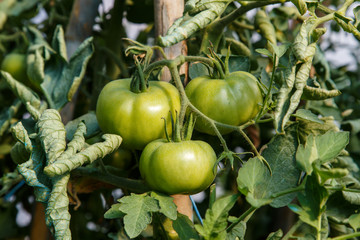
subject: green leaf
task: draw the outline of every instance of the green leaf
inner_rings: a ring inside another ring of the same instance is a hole
[[[249,57],[243,56],[235,56],[233,55],[229,57],[229,72],[244,71],[248,72],[250,69],[250,61]],[[221,59],[224,60],[225,60],[225,56],[222,56]]]
[[[301,15],[304,15],[306,13],[307,9],[306,1],[304,0],[291,0],[291,1],[297,8]]]
[[[65,39],[63,30],[61,26],[59,25],[57,25],[55,30],[54,33],[54,37],[53,37],[51,45],[55,52],[57,52],[65,61],[67,60],[67,56]]]
[[[13,78],[9,73],[2,71],[0,71],[0,77],[5,80],[5,81],[14,94],[19,98],[25,106],[27,101],[28,102],[34,107],[38,109],[40,108],[41,102],[39,96],[29,88],[24,85]]]
[[[164,47],[168,47],[177,43],[189,37],[196,32],[206,27],[220,16],[228,6],[228,1],[206,0],[204,1],[188,1],[185,5],[185,15],[175,21],[172,26],[168,29],[167,33],[165,37],[160,36],[158,39],[158,44]]]
[[[319,119],[316,115],[309,110],[303,109],[298,109],[295,114],[292,115],[292,116],[306,120],[313,122],[319,123],[322,124],[324,123],[324,121]]]
[[[360,213],[356,214],[354,214],[349,217],[349,223],[350,225],[354,230],[355,231],[360,228]]]
[[[49,199],[46,206],[45,215],[46,223],[49,228],[53,230],[56,239],[71,239],[70,224],[70,220],[71,216],[69,212],[69,198],[67,194],[68,190],[68,182],[70,178],[70,173],[69,173],[51,178],[52,184],[52,188]],[[76,132],[73,138],[67,145],[66,151],[63,151],[59,157],[55,161],[66,160],[77,152],[81,150],[85,143],[84,133],[86,132],[86,128],[85,124],[81,122],[78,127]],[[65,135],[61,137],[65,139]],[[45,111],[43,115],[47,112]]]
[[[358,192],[352,192],[346,191],[342,191],[342,193],[345,199],[352,204],[359,205],[360,205],[360,193]],[[359,190],[360,190],[360,188],[356,188]]]
[[[40,202],[46,203],[50,195],[51,187],[51,183],[43,172],[43,167],[46,161],[46,157],[41,147],[40,143],[33,143],[33,150],[30,159],[24,163],[17,166],[17,169],[24,178],[28,186],[34,187],[35,199]]]
[[[322,124],[300,118],[295,119],[299,122],[299,130],[298,132],[301,143],[305,143],[307,138],[310,134],[316,135],[320,135],[324,134],[329,131],[335,131],[335,132],[339,131],[339,129],[335,122],[333,117],[323,117],[319,119],[324,122]]]
[[[292,201],[296,194],[289,194],[273,199],[273,196],[280,192],[296,187],[300,174],[300,172],[296,165],[295,154],[298,146],[297,133],[297,124],[288,127],[285,135],[276,135],[264,150],[262,155],[268,162],[272,170],[272,176],[266,166],[257,158],[252,158],[240,168],[237,180],[239,191],[245,195],[248,202],[255,207],[259,207],[270,202],[272,207],[280,207],[285,206]]]
[[[160,213],[164,214],[164,215],[172,220],[176,220],[177,216],[177,207],[173,201],[173,198],[167,195],[161,194],[162,193],[151,192],[151,197],[157,200],[158,200],[160,208]]]
[[[0,137],[8,130],[11,124],[11,121],[14,116],[18,111],[21,105],[21,101],[20,101],[17,99],[16,99],[9,108],[4,108],[2,112],[0,114]]]
[[[41,85],[48,102],[49,102],[51,108],[59,109],[65,105],[69,100],[70,102],[72,98],[80,84],[85,73],[86,67],[89,60],[93,53],[92,38],[89,38],[82,43],[70,59],[68,64],[67,62],[64,63],[61,56],[56,57],[56,59],[46,64],[45,73],[45,77]]]
[[[102,142],[96,143],[90,146],[76,154],[72,156],[67,159],[62,159],[53,163],[49,165],[44,168],[44,172],[47,176],[52,177],[58,175],[62,175],[73,170],[74,169],[81,166],[85,164],[91,163],[100,158],[104,158],[106,155],[111,153],[116,150],[120,145],[123,139],[119,135],[111,134],[105,134],[101,137],[106,141]]]
[[[307,137],[305,145],[300,145],[297,150],[296,157],[297,162],[303,171],[310,175],[313,170],[313,163],[322,164],[331,160],[335,158],[344,148],[348,144],[349,138],[349,132],[330,132],[330,131],[322,135],[316,136],[311,134]]]
[[[200,239],[197,233],[194,228],[194,226],[191,220],[186,216],[179,213],[176,219],[176,220],[173,221],[173,227],[179,236],[180,239],[187,239],[191,240],[192,239],[196,239],[196,240]]]
[[[60,113],[56,110],[52,109],[48,109],[44,111],[36,125],[39,133],[39,137],[44,150],[46,155],[47,163],[48,165],[54,162],[66,148],[66,142],[65,138],[66,134],[64,126],[61,120]]]
[[[273,54],[267,49],[255,49],[255,51],[259,53],[267,56],[271,58],[273,57]]]
[[[226,240],[244,240],[246,229],[246,222],[242,221],[241,221],[235,225],[227,234]]]
[[[29,27],[28,32],[31,44],[28,49],[28,68],[27,72],[34,82],[41,83],[42,90],[51,108],[58,109],[62,108],[68,101],[70,101],[78,88],[84,76],[87,64],[93,52],[92,38],[86,39],[75,52],[68,63],[66,57],[66,48],[63,31],[61,26],[57,26],[55,30],[52,43],[52,47],[48,44],[40,32],[36,29]]]
[[[358,137],[360,133],[360,119],[355,119],[353,120],[349,120],[342,122],[342,129],[347,130],[345,131],[350,131],[350,141],[348,147],[347,146],[348,151],[352,152],[353,153],[360,153],[360,147],[359,149],[360,143],[360,138]]]
[[[267,240],[279,240],[283,237],[283,233],[281,229],[280,229],[275,232],[270,233],[266,239]]]
[[[105,212],[104,217],[107,219],[112,219],[123,218],[125,215],[125,213],[124,213],[119,209],[121,205],[120,203],[116,203],[118,204],[113,204],[110,209]]]
[[[201,63],[192,63],[189,68],[189,75],[190,79],[193,79],[200,76],[207,75],[209,74],[208,68],[203,64]]]
[[[355,19],[355,21],[354,26],[358,29],[359,29],[360,19],[360,6],[356,6],[353,10],[354,15]]]
[[[44,70],[45,64],[42,54],[45,50],[45,48],[44,47],[40,47],[31,52],[30,51],[27,55],[27,74],[30,79],[37,85],[40,86],[45,76]]]
[[[352,204],[345,199],[341,191],[331,194],[327,202],[326,207],[326,215],[330,217],[337,220],[338,222],[342,222],[347,221],[348,218],[353,214],[357,213],[358,209],[359,209],[359,205],[356,205]]]
[[[273,49],[278,59],[282,57],[284,55],[291,45],[290,43],[285,43],[281,45],[278,46],[270,42],[269,42]]]
[[[315,169],[314,169],[319,176],[320,176],[321,180],[320,184],[322,185],[329,179],[340,178],[345,176],[349,174],[349,171],[346,169],[339,168],[323,169],[318,169],[316,166]]]
[[[101,131],[98,124],[95,112],[91,111],[73,120],[68,122],[65,127],[66,133],[66,138],[69,142],[72,139],[77,127],[80,122],[84,122],[86,126],[87,132],[86,130],[85,138],[90,138],[101,132]]]
[[[341,111],[340,110],[336,105],[332,104],[328,104],[328,102],[324,101],[308,101],[307,108],[311,110],[313,110],[313,112],[317,113],[325,117],[332,117],[336,120],[338,121],[342,121]]]
[[[255,157],[248,160],[239,171],[237,179],[238,188],[240,192],[246,196],[246,199],[252,206],[257,207],[268,204],[271,202],[270,196],[264,196],[264,183],[270,178],[270,174],[268,169],[258,157]]]
[[[325,187],[320,186],[316,175],[312,174],[306,178],[305,191],[304,193],[298,193],[298,199],[301,207],[294,204],[289,205],[290,209],[299,215],[300,219],[304,222],[312,226],[320,231],[319,226],[319,221],[321,221],[321,215],[326,209],[325,205],[328,197],[328,193]]]
[[[228,213],[234,205],[239,195],[236,194],[228,196],[216,200],[210,209],[207,209],[203,225],[198,225],[200,224],[195,225],[195,229],[207,240],[209,239],[213,240],[217,239],[222,240],[220,239],[225,239],[226,235],[227,219]]]
[[[125,214],[124,220],[125,230],[127,234],[128,234],[130,238],[134,238],[138,236],[147,226],[147,225],[151,223],[152,217],[152,213],[159,211],[159,206],[157,200],[145,194],[138,195],[133,193],[129,196],[122,197],[119,201],[121,205],[120,205],[118,209]]]
[[[12,7],[8,13],[9,16],[19,16],[23,13],[30,10],[31,9],[35,7],[39,4],[39,0],[27,0],[25,1],[16,1],[16,4]]]
[[[333,161],[332,162],[332,166],[336,168],[346,168],[348,171],[353,172],[357,172],[360,170],[358,166],[355,162],[353,158],[349,156],[339,156]]]

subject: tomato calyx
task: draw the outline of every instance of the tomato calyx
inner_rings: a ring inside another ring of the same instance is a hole
[[[227,54],[224,63],[221,59],[215,52],[213,49],[214,48],[209,48],[210,55],[208,54],[207,53],[207,57],[213,61],[215,67],[212,73],[210,74],[211,78],[216,79],[224,79],[230,74],[229,69],[229,62],[230,52],[230,48],[228,48]]]
[[[148,89],[149,85],[143,73],[143,67],[142,65],[136,57],[135,60],[136,70],[132,77],[132,79],[130,85],[130,90],[135,93],[139,93],[146,92]]]
[[[194,113],[190,113],[183,127],[180,126],[179,117],[176,111],[175,115],[176,113],[175,121],[173,115],[170,113],[172,131],[173,133],[171,139],[169,136],[166,126],[167,126],[165,118],[161,118],[165,121],[164,122],[165,135],[168,142],[176,142],[187,141],[191,140],[192,134],[195,124],[196,119],[194,119],[193,114]]]

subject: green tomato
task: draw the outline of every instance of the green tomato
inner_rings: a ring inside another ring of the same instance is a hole
[[[237,126],[245,123],[255,117],[259,111],[263,102],[262,95],[258,85],[257,80],[252,74],[241,71],[229,73],[224,79],[211,79],[210,76],[203,76],[192,79],[186,87],[185,90],[190,102],[204,114],[212,119],[222,123]],[[195,129],[201,132],[213,135],[215,134],[207,122],[202,119],[198,119],[195,126]],[[231,132],[231,129],[219,128],[220,132],[224,134]]]
[[[139,163],[139,167],[141,175],[147,184],[154,190],[172,195],[173,194],[194,194],[205,190],[214,180],[216,173],[216,154],[208,143],[201,141],[193,141],[171,142],[162,139],[154,141],[148,144],[143,151]]]
[[[5,71],[11,74],[13,76],[12,77],[28,86],[32,86],[29,79],[27,75],[27,65],[26,56],[25,54],[15,53],[9,53],[11,54],[6,55],[2,62],[1,66],[1,70]]]
[[[120,148],[118,150],[114,152],[110,155],[107,155],[103,160],[104,164],[112,166],[122,170],[126,170],[127,169],[131,166],[133,158],[131,151],[126,149]]]
[[[165,138],[164,123],[163,117],[167,120],[167,130],[171,133],[170,127],[171,125],[170,114],[175,115],[175,111],[180,112],[180,96],[178,91],[174,86],[169,83],[161,81],[150,81],[147,91],[139,93],[130,92],[130,85],[131,79],[125,79],[123,80],[115,80],[106,85],[101,92],[97,101],[96,114],[99,125],[102,130],[107,133],[119,134],[123,139],[122,145],[124,148],[141,150],[150,142],[156,139]]]

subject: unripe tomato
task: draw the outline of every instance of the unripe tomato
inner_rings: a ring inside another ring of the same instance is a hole
[[[27,75],[27,70],[26,66],[27,66],[26,56],[25,54],[15,53],[11,53],[7,55],[6,55],[2,62],[1,66],[1,70],[5,71],[11,74],[13,76],[12,77],[28,86],[32,85],[31,84],[29,79]]]
[[[141,150],[150,142],[156,139],[165,138],[163,116],[167,121],[167,127],[170,133],[170,128],[171,124],[170,115],[170,111],[174,116],[176,111],[180,112],[180,98],[178,90],[174,86],[169,83],[161,81],[150,81],[147,91],[139,93],[130,92],[130,85],[131,79],[125,79],[123,80],[115,80],[106,85],[102,90],[97,101],[96,114],[99,125],[102,130],[107,133],[119,134],[123,139],[122,145],[124,148]]]
[[[262,95],[257,83],[257,79],[252,74],[241,71],[229,73],[224,79],[213,79],[209,76],[203,76],[192,79],[186,87],[185,89],[187,96],[192,104],[207,116],[219,122],[236,126],[243,124],[255,117],[259,111],[263,102]],[[214,135],[214,131],[210,127],[203,119],[198,119],[195,126],[195,129],[201,132]],[[220,128],[220,133],[225,134],[230,132],[232,130]]]
[[[216,173],[216,168],[215,166],[217,158],[215,153],[211,146],[205,142],[201,141],[192,141],[170,142],[162,139],[154,141],[148,144],[143,151],[139,163],[139,167],[141,175],[145,181],[153,190],[169,194],[194,194],[205,190],[214,180]]]
[[[114,152],[110,155],[107,155],[103,160],[104,164],[112,166],[122,170],[124,170],[128,169],[131,165],[133,158],[131,151],[126,149],[120,148]]]

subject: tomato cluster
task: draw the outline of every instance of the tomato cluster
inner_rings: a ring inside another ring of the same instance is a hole
[[[104,132],[118,134],[123,137],[123,148],[142,150],[139,165],[140,174],[147,184],[154,190],[170,194],[194,194],[204,190],[212,183],[216,175],[216,164],[217,158],[215,152],[209,144],[203,141],[182,140],[178,141],[165,139],[164,122],[165,118],[167,132],[171,135],[170,121],[175,112],[180,112],[180,98],[178,90],[168,82],[150,81],[147,90],[140,92],[133,92],[130,87],[133,83],[131,79],[113,81],[106,85],[100,94],[98,99],[96,113],[99,125]],[[208,76],[199,77],[190,81],[185,90],[188,98],[194,106],[207,116],[219,122],[235,126],[243,124],[256,116],[262,104],[262,96],[254,76],[246,72],[238,72],[229,73],[224,79],[213,79]],[[195,128],[199,131],[210,134],[215,134],[202,118],[196,122]],[[219,128],[222,134],[229,133],[229,130]]]

